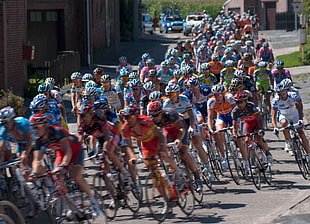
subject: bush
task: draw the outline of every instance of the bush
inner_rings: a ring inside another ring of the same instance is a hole
[[[310,65],[310,47],[306,47],[304,50],[304,60],[301,62],[305,65]]]
[[[14,95],[12,91],[13,90],[8,90],[7,92],[3,90],[0,90],[0,109],[1,109],[7,106],[11,106],[14,109],[17,116],[24,116],[26,109],[24,105],[24,100],[22,97]]]

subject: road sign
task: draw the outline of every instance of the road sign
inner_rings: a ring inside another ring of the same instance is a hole
[[[303,11],[303,2],[300,0],[296,0],[292,2],[292,5],[295,13],[299,13]]]

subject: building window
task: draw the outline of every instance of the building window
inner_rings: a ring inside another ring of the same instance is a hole
[[[56,22],[58,19],[58,15],[57,11],[47,11],[46,14],[46,21],[49,22]]]
[[[42,16],[42,11],[31,11],[30,14],[30,21],[33,22],[42,22],[43,14]]]

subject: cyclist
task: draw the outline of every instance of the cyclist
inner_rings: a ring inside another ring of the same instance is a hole
[[[234,66],[234,62],[231,60],[227,60],[224,65],[226,67],[222,69],[220,73],[220,84],[224,85],[226,88],[227,90],[229,86],[231,81],[234,76],[234,73],[236,69]]]
[[[124,100],[121,89],[120,89],[118,85],[112,85],[111,83],[111,79],[110,75],[105,74],[101,76],[101,82],[103,91],[102,95],[106,97],[110,105],[114,110],[118,111],[124,107]]]
[[[166,60],[162,62],[161,63],[161,68],[162,69],[158,70],[157,75],[160,79],[161,78],[162,81],[166,86],[167,84],[173,77],[173,70],[169,68],[169,62],[170,61]],[[150,77],[150,74],[149,75]]]
[[[263,61],[258,63],[258,69],[254,71],[253,81],[256,83],[256,90],[262,94],[266,94],[266,103],[269,114],[271,113],[271,106],[270,102],[271,92],[269,92],[267,91],[271,89],[270,87],[272,84],[271,80],[272,78],[271,72],[268,66],[267,62],[265,62]],[[260,94],[259,97],[260,99]]]
[[[154,90],[155,92],[155,86],[153,82],[151,81],[146,82],[143,86],[143,90],[145,95],[142,96],[140,100],[140,112],[141,116],[142,114],[146,115],[147,113],[147,106],[149,103],[149,96]]]
[[[135,72],[133,72],[129,74],[126,69],[121,69],[119,76],[116,78],[116,82],[115,86],[116,89],[120,88],[121,90],[122,96],[123,96],[127,93],[128,87],[129,76],[132,74],[134,74],[138,77],[137,73]]]
[[[126,56],[122,56],[119,58],[119,62],[120,62],[116,67],[116,75],[119,75],[120,74],[120,70],[124,68],[125,69],[129,72],[132,72],[132,65],[127,62],[128,61]]]
[[[211,57],[212,60],[209,62],[210,66],[210,71],[216,76],[217,80],[220,80],[220,73],[221,71],[224,67],[224,63],[220,62],[219,59],[219,55],[215,54],[214,53]]]
[[[214,122],[214,118],[216,114],[215,129],[220,130],[227,126],[231,126],[232,124],[231,112],[235,105],[235,101],[233,99],[233,95],[225,92],[225,88],[222,84],[218,84],[213,86],[211,90],[214,96],[209,99],[207,103],[208,117],[208,127],[211,133],[213,132]],[[225,159],[224,144],[225,140],[223,131],[216,134],[216,143],[219,149],[222,159],[222,164],[223,168],[228,168],[226,157]]]
[[[196,67],[198,72],[200,72],[201,66],[204,63],[206,63],[210,61],[211,59],[211,53],[209,49],[208,49],[206,45],[204,45],[204,44],[200,46],[197,51],[196,56]]]
[[[303,113],[302,106],[300,102],[300,97],[294,92],[288,92],[287,87],[280,83],[276,85],[275,90],[277,94],[273,100],[271,105],[272,107],[272,124],[274,128],[274,133],[278,134],[277,124],[277,120],[282,127],[286,127],[290,123],[294,124],[298,122],[303,124]],[[310,151],[309,142],[301,126],[296,128],[299,135],[302,141],[303,146],[308,154],[310,160]],[[289,142],[290,136],[288,130],[284,130],[283,132],[285,139],[285,146],[284,150],[290,154],[290,155],[294,155]],[[279,112],[278,121],[277,116]]]
[[[150,54],[148,53],[144,53],[141,58],[141,59],[138,63],[138,69],[137,73],[140,74],[142,69],[143,69],[146,65],[147,67],[146,62],[149,58],[151,58]]]
[[[196,69],[195,62],[191,59],[191,55],[189,53],[185,53],[183,56],[183,61],[181,63],[180,67],[182,68],[188,66],[192,68],[194,73],[196,73]]]
[[[179,168],[177,166],[174,160],[168,156],[166,140],[162,132],[155,124],[151,119],[151,118],[145,115],[139,115],[139,111],[137,105],[130,105],[125,107],[122,113],[126,121],[121,128],[123,135],[129,147],[133,149],[133,145],[132,143],[131,136],[141,141],[142,151],[143,158],[147,161],[147,160],[151,160],[155,157],[159,155],[161,159],[162,159],[171,165],[172,169],[177,173],[175,174],[180,174]]]
[[[71,133],[70,133],[65,129],[58,126],[48,126],[47,117],[43,114],[35,114],[30,120],[31,125],[35,131],[37,138],[34,145],[33,152],[33,156],[32,171],[29,176],[30,180],[35,180],[38,175],[42,173],[43,169],[41,162],[43,159],[45,149],[49,148],[55,151],[56,158],[55,162],[56,168],[52,171],[55,172],[61,170],[66,172],[69,166],[71,166],[71,171],[72,177],[78,185],[81,191],[84,191],[91,200],[94,211],[94,216],[98,216],[101,212],[98,202],[93,195],[89,186],[86,181],[83,177],[82,174],[84,158],[83,150],[81,150],[81,145],[78,141],[78,137]]]
[[[272,80],[271,87],[275,87],[278,84],[284,79],[292,79],[291,76],[290,71],[288,69],[284,68],[284,61],[280,60],[277,60],[275,64],[275,66],[276,68],[271,71],[272,76]]]
[[[80,106],[80,104],[82,100],[83,92],[84,88],[82,82],[82,74],[79,72],[73,72],[71,76],[71,81],[72,79],[73,83],[71,87],[71,102],[72,108],[71,112],[76,116],[77,115],[77,111]]]
[[[142,69],[140,74],[140,78],[141,82],[145,82],[145,79],[148,78],[148,74],[150,70],[156,70],[156,71],[160,70],[160,68],[156,66],[155,65],[155,59],[151,58],[147,60],[146,63],[147,66]]]
[[[270,67],[272,65],[274,61],[274,57],[273,52],[271,47],[270,49],[268,42],[264,42],[263,41],[262,46],[258,52],[258,58],[262,61],[264,61],[268,63]]]
[[[163,92],[165,87],[165,85],[169,82],[165,83],[164,83],[160,77],[159,78],[158,73],[160,70],[157,72],[157,71],[153,69],[149,71],[149,73],[148,78],[145,79],[145,83],[152,82],[154,84],[154,88],[156,88],[153,90],[158,90]],[[169,78],[169,77],[162,74],[163,75],[164,75],[163,77]]]
[[[259,135],[255,135],[255,141],[262,147],[266,154],[267,158],[267,162],[271,165],[273,160],[270,152],[269,151],[267,143],[263,138],[262,121],[261,116],[257,108],[253,103],[248,102],[248,97],[246,92],[239,92],[234,95],[234,99],[237,105],[231,112],[232,116],[232,120],[233,128],[232,132],[235,136],[239,134],[238,130],[240,129],[239,122],[239,118],[245,125],[245,133],[255,133],[259,132]],[[247,144],[243,145],[242,139],[238,138],[237,141],[239,147],[242,154],[243,160],[246,161],[245,164],[246,170],[249,171],[248,155],[248,151]]]
[[[200,131],[198,125],[197,120],[193,111],[192,106],[188,98],[180,93],[180,89],[178,85],[174,84],[170,85],[168,85],[165,89],[166,94],[168,98],[168,99],[163,102],[163,108],[171,108],[176,110],[176,111],[184,116],[184,120],[186,124],[186,128],[188,128],[189,132],[193,134],[193,136],[197,135],[198,136],[200,135]],[[198,190],[202,190],[202,184],[199,175],[198,171],[192,158],[188,153],[188,147],[189,146],[185,145],[182,149],[182,153],[181,155],[186,164],[193,173],[198,187]],[[202,142],[198,142],[197,144],[201,143]]]
[[[209,63],[202,63],[200,66],[200,70],[199,75],[193,75],[197,77],[198,77],[200,82],[202,85],[206,85],[210,88],[211,87],[215,84],[217,84],[218,81],[216,77],[213,73],[211,73],[210,69],[211,67]]]
[[[99,88],[101,87],[101,78],[104,73],[104,72],[103,68],[98,67],[93,70],[93,75],[94,79],[93,81],[97,84],[96,87]]]
[[[131,104],[135,104],[139,105],[141,97],[144,95],[142,87],[142,84],[140,80],[138,79],[134,79],[129,82],[129,86],[131,90],[131,92],[127,93],[125,97],[125,106],[127,106]]]

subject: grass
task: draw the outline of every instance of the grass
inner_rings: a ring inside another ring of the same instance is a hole
[[[302,62],[301,57],[301,48],[300,51],[294,52],[290,54],[282,55],[276,57],[277,60],[283,60],[285,64],[285,67],[290,68],[288,67],[293,67],[305,65],[306,64]],[[304,45],[304,48],[310,48],[310,35],[308,35],[307,40],[307,44]],[[305,51],[305,57],[309,57],[310,59],[310,55],[307,55],[306,50]]]

